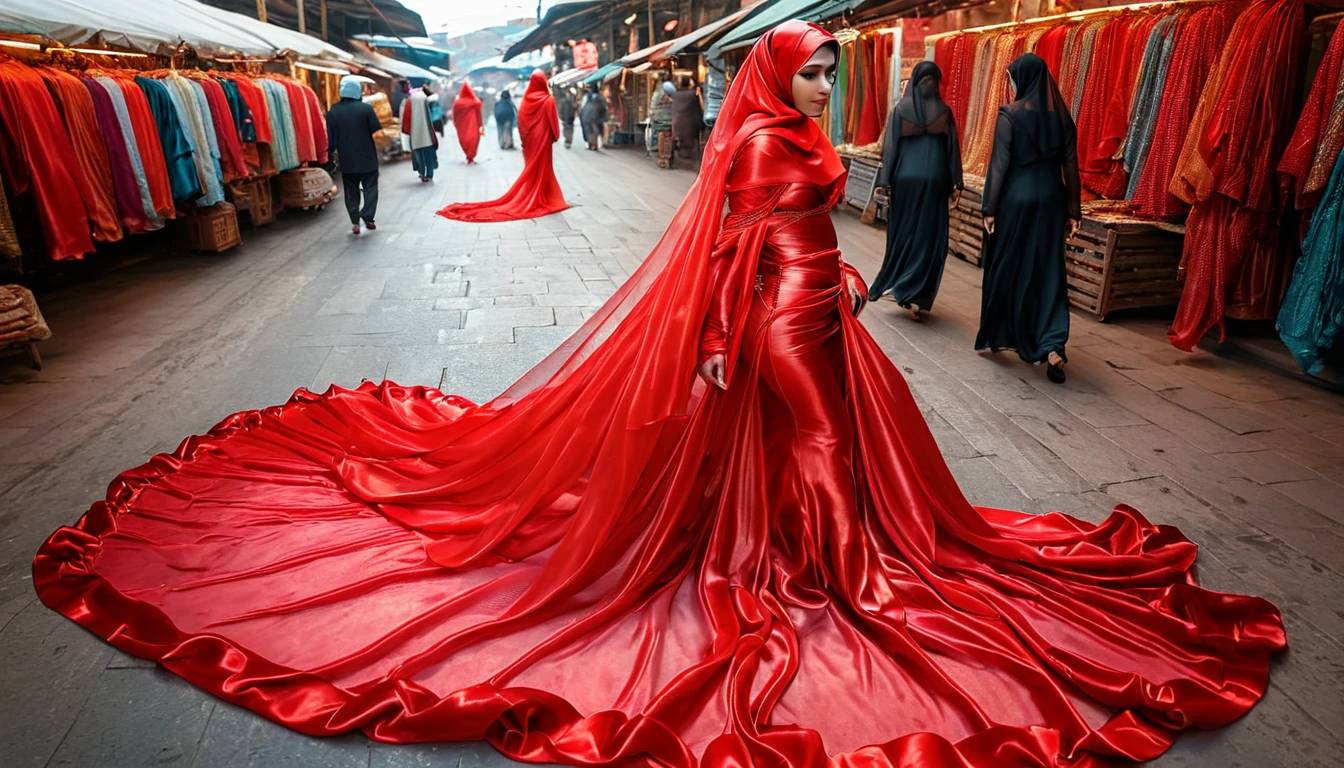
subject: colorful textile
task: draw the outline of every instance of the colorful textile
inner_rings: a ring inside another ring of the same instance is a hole
[[[53,102],[60,112],[82,173],[74,176],[90,219],[94,239],[103,242],[112,242],[122,239],[123,229],[119,216],[107,150],[99,129],[93,101],[88,90],[80,79],[66,72],[50,67],[44,67],[37,70],[46,82],[53,98]]]
[[[196,168],[191,145],[185,132],[177,110],[166,86],[160,81],[145,77],[136,77],[135,81],[144,93],[155,122],[162,152],[169,177],[173,199],[177,202],[186,202],[194,200],[203,194],[202,184]]]

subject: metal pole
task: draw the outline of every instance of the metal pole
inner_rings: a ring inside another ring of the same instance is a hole
[[[305,0],[296,0],[298,27],[298,31],[302,34],[306,34],[306,21]]]
[[[653,6],[653,0],[648,0],[647,5],[648,31],[649,30],[647,45],[652,46],[655,42],[655,36]]]
[[[321,36],[323,40],[328,40],[328,25],[327,0],[320,0],[321,30]]]
[[[266,0],[256,0],[257,13],[259,21],[266,23],[268,20],[267,15]]]

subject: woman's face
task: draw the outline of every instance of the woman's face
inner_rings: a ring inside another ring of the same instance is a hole
[[[828,103],[835,77],[836,65],[836,57],[833,46],[825,45],[818,49],[794,75],[792,79],[792,91],[794,106],[804,115],[814,118],[822,116]]]

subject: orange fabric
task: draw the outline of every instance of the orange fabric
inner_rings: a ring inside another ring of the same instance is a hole
[[[166,219],[175,217],[175,208],[169,176],[156,123],[144,93],[134,81],[122,76],[113,76],[114,80],[124,94],[137,145],[141,158],[155,211],[160,218]]]
[[[102,242],[115,242],[124,236],[118,212],[107,151],[98,127],[93,102],[85,85],[77,78],[61,70],[45,66],[38,70],[53,95],[54,103],[61,114],[79,166],[79,173],[74,177],[91,222],[93,238]]]

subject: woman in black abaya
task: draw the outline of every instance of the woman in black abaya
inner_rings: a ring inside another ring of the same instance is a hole
[[[982,204],[988,243],[984,272],[981,318],[975,349],[1014,349],[1026,363],[1046,362],[1049,380],[1064,383],[1065,346],[1070,332],[1064,252],[1065,239],[1076,231],[1081,213],[1075,125],[1043,60],[1028,52],[1013,62],[1008,70],[1016,101],[999,109]]]
[[[916,321],[932,307],[941,279],[947,252],[949,208],[954,206],[962,188],[962,170],[957,128],[952,113],[939,94],[941,72],[935,63],[926,60],[915,66],[904,93],[888,119],[882,162],[877,184],[890,190],[886,251],[883,265],[870,286],[870,302],[889,290],[899,305],[909,310]]]

